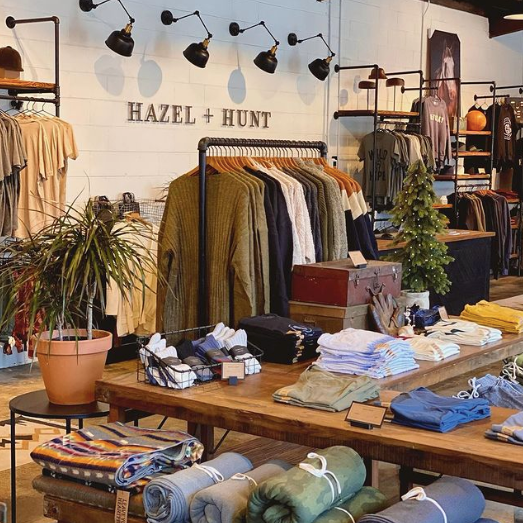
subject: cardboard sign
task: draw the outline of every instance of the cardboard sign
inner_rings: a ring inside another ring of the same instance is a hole
[[[379,406],[356,402],[353,402],[346,416],[346,421],[349,421],[352,426],[369,429],[370,430],[375,427],[381,427],[383,423],[387,409],[386,407]]]
[[[241,380],[245,379],[245,362],[222,362],[222,380],[227,380],[231,378],[235,378]]]
[[[445,306],[441,306],[443,307],[439,307],[438,310],[440,316],[442,320],[449,320],[449,316]]]
[[[349,251],[348,253],[350,258],[352,262],[356,268],[366,268],[367,266],[367,261],[362,254],[361,251]]]
[[[115,514],[115,523],[127,523],[128,519],[129,502],[130,498],[130,492],[118,490],[116,495]]]

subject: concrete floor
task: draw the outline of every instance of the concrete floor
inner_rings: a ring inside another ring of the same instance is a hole
[[[8,403],[10,399],[23,393],[44,388],[43,387],[38,367],[36,363],[31,370],[29,366],[0,370],[0,419],[7,419],[9,415]],[[40,468],[34,464],[28,464],[17,467],[18,501],[18,523],[42,523],[51,521],[42,517],[42,500],[40,495],[31,488],[31,480],[40,473]],[[517,295],[523,294],[523,278],[508,277],[492,282],[491,291],[491,301]],[[513,508],[493,503],[488,503],[486,516],[502,523],[523,522],[523,516],[516,515]],[[380,486],[389,497],[393,498],[398,487],[396,468],[392,466],[383,464],[380,468]],[[472,376],[463,376],[458,379],[452,380],[440,385],[436,391],[443,394],[452,394],[467,387],[467,380]],[[9,504],[10,480],[9,470],[0,472],[0,500]],[[106,376],[116,375],[133,368],[134,363],[126,362],[107,366],[105,372]],[[243,442],[247,442],[252,437],[240,434],[233,433],[226,440],[223,449],[235,447]],[[158,417],[152,417],[140,423],[144,426],[156,427],[162,419]],[[487,369],[477,369],[473,375],[482,375],[488,371],[494,373],[499,373],[500,364]],[[165,428],[184,427],[175,420],[169,420]]]

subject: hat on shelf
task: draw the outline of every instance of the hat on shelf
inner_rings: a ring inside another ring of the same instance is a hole
[[[405,85],[405,80],[401,78],[395,77],[397,78],[391,78],[387,79],[386,83],[386,87],[404,87]]]
[[[388,78],[387,77],[383,68],[379,68],[377,74],[377,79],[381,80],[385,80]],[[375,80],[376,78],[376,69],[373,69],[370,74],[368,78],[372,80]]]
[[[11,71],[22,72],[23,70],[21,57],[18,51],[9,46],[5,46],[7,47],[0,48],[0,68]]]
[[[374,83],[376,82],[363,80],[364,81],[360,81],[358,85],[358,88],[362,90],[367,90],[374,89],[376,88],[376,84]]]

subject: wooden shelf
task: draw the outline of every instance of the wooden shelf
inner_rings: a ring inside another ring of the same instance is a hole
[[[516,198],[507,198],[507,202],[510,204],[519,204],[520,202],[520,200]]]
[[[373,110],[342,110],[335,112],[334,117],[335,119],[343,117],[373,117],[377,113]],[[417,112],[389,111],[385,110],[378,110],[377,115],[382,118],[404,118],[419,117],[419,113]]]
[[[0,89],[16,91],[20,93],[53,93],[57,87],[54,83],[36,82],[17,79],[10,79],[0,78]]]
[[[434,204],[433,207],[435,209],[452,209],[453,207],[453,205],[451,204]]]
[[[461,157],[490,157],[491,153],[490,152],[480,151],[458,151],[458,156]]]
[[[455,135],[464,136],[491,136],[493,132],[489,131],[472,131],[460,130],[459,132],[455,133]]]
[[[459,181],[463,181],[472,180],[470,181],[479,180],[489,180],[491,176],[487,174],[477,175],[456,175],[450,174],[448,175],[435,175],[434,177],[435,181],[453,181],[457,179]]]

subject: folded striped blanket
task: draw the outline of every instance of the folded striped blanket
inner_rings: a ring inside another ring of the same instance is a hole
[[[312,523],[323,513],[359,492],[363,486],[367,473],[362,459],[354,450],[343,446],[335,446],[311,454],[300,464],[286,472],[264,482],[255,489],[250,497],[247,512],[247,522],[252,523]]]
[[[56,438],[37,447],[31,454],[32,459],[44,468],[65,476],[123,488],[132,488],[137,486],[141,481],[155,473],[166,470],[180,470],[189,466],[201,458],[203,446],[197,439],[182,431],[168,431],[133,427],[118,423],[110,423],[105,425],[91,426],[62,437]]]

